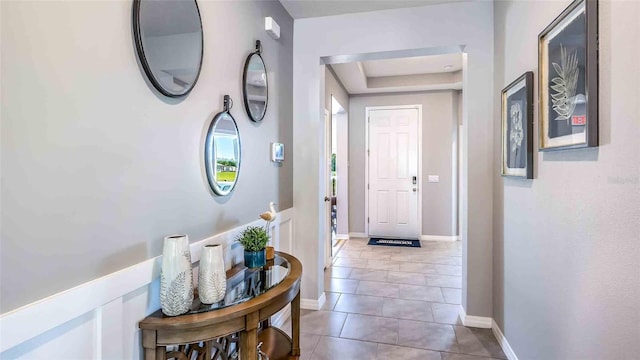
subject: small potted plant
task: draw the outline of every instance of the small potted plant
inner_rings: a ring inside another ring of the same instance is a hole
[[[266,263],[265,248],[270,238],[264,228],[255,226],[249,226],[240,233],[235,239],[244,247],[244,254],[245,266],[249,268],[256,268],[265,266]]]

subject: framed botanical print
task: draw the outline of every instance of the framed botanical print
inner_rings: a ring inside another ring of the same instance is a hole
[[[598,9],[597,0],[576,0],[555,19],[539,36],[539,100],[540,140],[539,147],[540,151],[598,146]]]
[[[533,179],[533,72],[526,72],[502,90],[501,98],[502,128],[502,142],[501,175],[508,176],[520,177],[528,179]]]

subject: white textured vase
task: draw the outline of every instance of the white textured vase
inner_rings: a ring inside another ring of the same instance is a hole
[[[218,302],[224,298],[226,293],[226,275],[223,254],[223,247],[220,245],[206,245],[203,249],[201,254],[198,278],[198,289],[200,301],[204,304],[210,304]]]
[[[173,235],[165,237],[164,242],[161,275],[160,302],[163,313],[168,316],[175,316],[183,314],[190,310],[194,296],[193,279],[188,237],[187,235]]]

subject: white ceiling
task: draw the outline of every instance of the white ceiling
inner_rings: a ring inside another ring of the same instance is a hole
[[[421,57],[411,57],[407,58],[391,59],[368,61],[362,62],[365,72],[368,77],[399,76],[406,75],[427,74],[458,71],[462,69],[462,59],[461,54],[445,54],[443,55],[437,55]],[[449,69],[444,67],[450,66]]]
[[[415,7],[443,3],[465,1],[463,0],[279,0],[291,16],[295,19],[337,15],[351,13],[366,12],[393,9]]]
[[[461,74],[462,64],[462,53],[450,54],[378,60],[344,63],[329,65],[349,94],[383,93],[415,91],[445,90],[450,89],[461,89],[462,78]]]

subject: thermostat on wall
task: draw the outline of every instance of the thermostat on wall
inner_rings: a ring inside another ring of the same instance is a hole
[[[279,26],[272,17],[265,17],[265,30],[272,38],[276,40],[280,38],[280,28]]]

